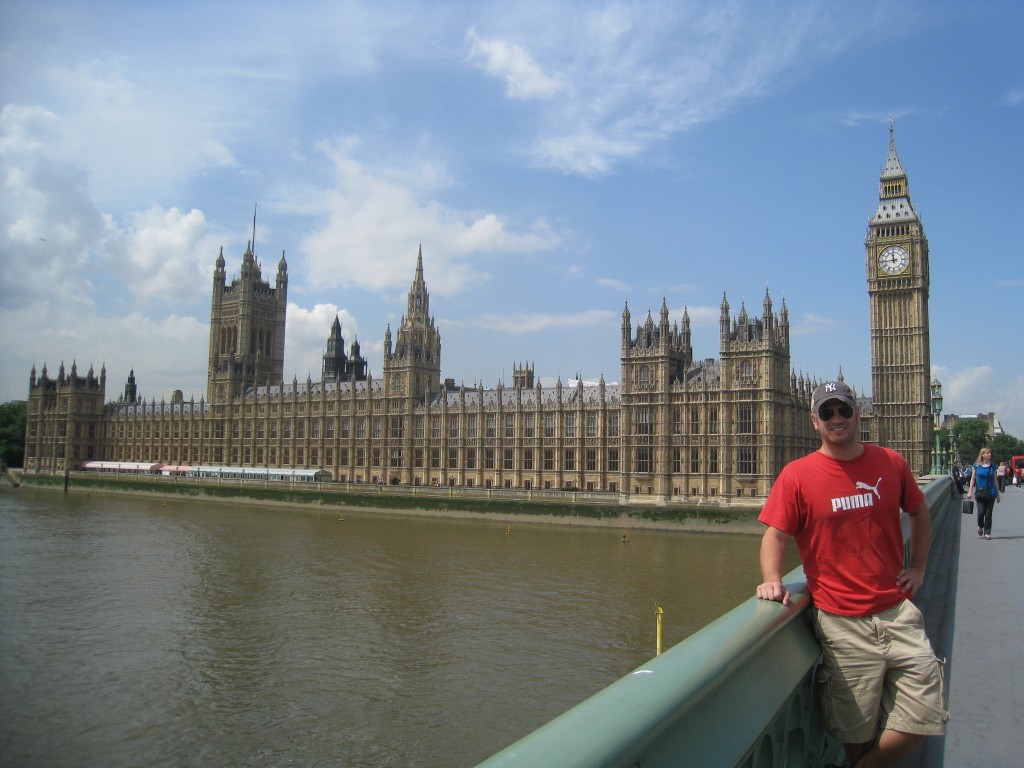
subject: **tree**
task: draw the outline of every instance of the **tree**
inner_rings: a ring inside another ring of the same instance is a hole
[[[1019,455],[1024,455],[1024,440],[1021,440],[1011,435],[1004,433],[993,438],[990,445],[993,455],[993,461],[997,463],[1003,461],[1008,461],[1012,456]]]
[[[11,401],[0,406],[0,462],[7,466],[21,467],[23,463],[27,405],[25,401]]]
[[[959,456],[962,462],[967,464],[974,463],[982,447],[989,445],[991,441],[988,435],[989,423],[983,419],[972,418],[959,421],[951,431],[953,439],[958,446]]]

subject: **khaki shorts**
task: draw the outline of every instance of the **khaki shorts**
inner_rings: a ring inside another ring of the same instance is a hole
[[[814,609],[815,632],[822,649],[823,659],[817,677],[820,706],[826,728],[844,744],[862,744],[873,740],[882,729],[922,735],[942,735],[948,718],[943,665],[935,656],[924,630],[922,613],[907,599],[898,605],[870,617],[841,616]]]

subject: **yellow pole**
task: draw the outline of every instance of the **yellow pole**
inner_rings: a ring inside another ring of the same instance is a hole
[[[656,604],[656,655],[660,656],[662,652],[662,636],[663,614],[663,610],[660,604]]]

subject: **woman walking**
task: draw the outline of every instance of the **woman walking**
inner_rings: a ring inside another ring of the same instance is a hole
[[[989,448],[983,447],[980,451],[972,473],[968,498],[974,498],[977,509],[978,535],[991,540],[993,506],[999,499],[999,492],[996,482],[997,469],[992,463],[992,454]]]

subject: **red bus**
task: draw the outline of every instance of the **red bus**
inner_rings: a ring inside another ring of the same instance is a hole
[[[1010,466],[1013,472],[1020,480],[1023,485],[1024,483],[1024,456],[1013,456],[1010,460]]]

